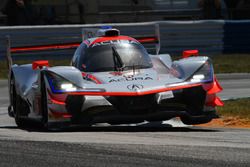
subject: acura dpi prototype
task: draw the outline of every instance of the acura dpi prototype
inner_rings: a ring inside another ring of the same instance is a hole
[[[50,67],[48,61],[44,60],[39,61],[35,61],[31,64],[17,65],[10,64],[9,83],[9,94],[10,96],[9,115],[15,118],[16,123],[19,127],[23,127],[28,118],[39,121],[47,128],[70,126],[76,125],[89,126],[99,123],[118,124],[128,124],[133,123],[161,121],[168,120],[175,117],[179,117],[184,124],[197,124],[206,123],[217,117],[216,110],[216,106],[220,106],[224,103],[215,95],[222,90],[215,77],[212,62],[209,57],[198,56],[198,50],[188,50],[183,52],[183,58],[173,62],[169,54],[164,54],[150,55],[143,46],[137,39],[127,36],[121,36],[119,30],[115,29],[101,29],[96,36],[85,40],[78,46],[73,56],[70,66],[60,66]],[[8,60],[11,62],[10,55]]]

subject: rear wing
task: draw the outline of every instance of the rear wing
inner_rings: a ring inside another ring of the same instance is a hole
[[[6,39],[7,42],[6,57],[9,69],[12,66],[13,62],[12,58],[12,54],[14,54],[14,56],[19,55],[25,55],[25,57],[24,56],[17,56],[17,58],[23,57],[23,59],[27,59],[27,57],[26,56],[32,55],[31,56],[35,57],[35,59],[47,59],[43,56],[40,58],[39,55],[45,55],[49,58],[51,58],[50,56],[62,58],[62,53],[66,53],[71,55],[73,51],[72,49],[76,49],[80,44],[81,43],[80,39],[84,40],[91,37],[95,37],[97,35],[97,31],[101,29],[96,27],[94,28],[90,28],[85,27],[87,28],[82,28],[82,38],[78,38],[79,41],[77,41],[71,40],[74,42],[64,43],[58,43],[58,39],[56,42],[53,42],[53,37],[52,35],[52,40],[50,40],[50,44],[37,45],[38,41],[34,42],[37,44],[33,45],[32,46],[32,41],[24,46],[20,45],[15,40],[13,44],[16,46],[12,47],[11,43],[11,39],[10,36],[7,36]],[[123,25],[118,26],[117,25],[118,29],[122,29],[122,34],[133,37],[134,38],[144,45],[146,49],[152,49],[151,53],[159,54],[160,50],[160,33],[159,24],[151,24],[144,27],[144,25],[136,25],[135,29],[132,25],[128,26],[121,26]],[[147,29],[148,34],[142,34],[141,31],[142,27],[143,27],[143,29]],[[54,51],[59,51],[61,50],[60,54],[56,55]],[[36,40],[38,39],[33,39]]]

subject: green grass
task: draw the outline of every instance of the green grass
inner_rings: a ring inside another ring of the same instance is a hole
[[[228,55],[216,55],[209,57],[212,59],[214,67],[216,73],[250,73],[250,54],[232,54]]]
[[[214,55],[209,57],[212,59],[215,71],[215,73],[250,73],[250,54],[226,54],[222,55]],[[7,78],[7,65],[6,61],[0,61],[0,78]],[[71,60],[49,60],[49,62],[51,66],[62,65],[68,65],[70,61]],[[17,61],[14,63],[19,64],[33,63],[30,61]],[[181,58],[179,56],[173,56],[173,59]]]
[[[223,54],[219,55],[215,55],[209,56],[212,60],[215,72],[216,73],[250,73],[250,54]],[[178,56],[172,56],[173,60],[179,59],[182,57]]]
[[[226,104],[222,107],[218,107],[217,109],[220,116],[225,117],[237,117],[242,119],[246,119],[250,120],[250,98],[245,98],[243,99],[231,100],[223,102]]]

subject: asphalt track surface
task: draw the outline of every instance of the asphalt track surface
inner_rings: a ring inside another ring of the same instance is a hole
[[[13,120],[7,116],[7,109],[8,101],[6,81],[0,81],[0,166],[59,166],[63,167],[74,166],[127,166],[131,167],[136,166],[215,166],[250,166],[250,129],[245,129],[207,128],[186,126],[178,127],[173,127],[167,124],[155,124],[136,126],[102,126],[87,128],[76,128],[53,132],[44,131],[35,124],[30,122],[30,128],[22,129],[18,129]],[[219,95],[224,99],[249,97],[250,93],[250,78],[248,74],[239,74],[235,75],[222,75],[217,77],[224,88],[224,93]]]
[[[250,97],[250,73],[235,73],[233,74],[218,74],[216,75],[219,82],[223,88],[224,90],[218,95],[224,100],[241,98],[246,98]]]

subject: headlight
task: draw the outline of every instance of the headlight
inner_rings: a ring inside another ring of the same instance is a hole
[[[62,83],[61,85],[61,89],[68,91],[74,91],[78,89],[73,85],[74,84],[69,83]]]
[[[50,86],[53,92],[56,93],[61,93],[66,92],[75,91],[77,90],[77,86],[76,86],[69,81],[55,74],[51,73],[47,73],[46,75]]]
[[[213,78],[213,67],[210,61],[208,60],[202,67],[197,70],[191,78],[190,81],[193,82],[212,82]]]

